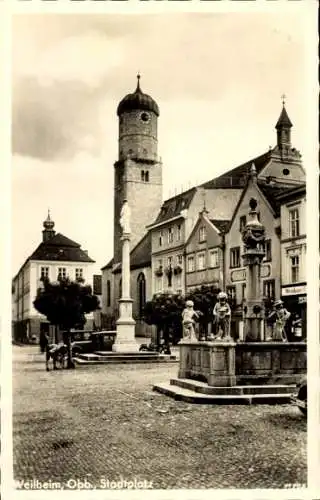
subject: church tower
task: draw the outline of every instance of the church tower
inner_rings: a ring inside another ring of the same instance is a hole
[[[125,96],[118,105],[117,112],[119,120],[119,144],[118,159],[114,166],[114,263],[121,262],[121,228],[119,223],[121,208],[124,200],[127,199],[131,212],[131,250],[136,245],[146,232],[146,226],[154,221],[162,203],[162,165],[158,158],[157,123],[159,115],[159,108],[156,102],[148,95],[142,92],[140,85],[140,75],[137,75],[137,89],[132,93]]]
[[[49,240],[55,235],[55,231],[54,228],[55,224],[52,220],[50,216],[50,212],[48,209],[48,214],[46,219],[43,223],[44,230],[42,231],[43,237],[43,242],[47,242]]]

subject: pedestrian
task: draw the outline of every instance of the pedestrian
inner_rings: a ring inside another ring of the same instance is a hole
[[[195,333],[194,326],[195,322],[195,318],[199,318],[199,317],[198,313],[194,310],[194,304],[192,300],[187,300],[185,306],[186,306],[183,311],[182,313],[183,333],[183,339],[193,340],[197,340]]]
[[[286,324],[291,315],[289,311],[285,308],[282,300],[276,300],[273,305],[273,310],[267,319],[268,323],[273,323],[272,336],[272,340],[279,341],[287,342],[288,340],[285,330]]]

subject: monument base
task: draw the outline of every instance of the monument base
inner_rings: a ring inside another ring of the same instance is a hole
[[[117,332],[114,344],[113,343],[112,350],[114,352],[126,353],[133,352],[139,352],[139,347],[135,339],[135,321],[131,318],[119,318],[116,325],[116,330]]]

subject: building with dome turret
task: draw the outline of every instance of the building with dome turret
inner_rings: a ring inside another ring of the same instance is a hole
[[[49,324],[44,316],[39,313],[34,309],[33,304],[37,291],[42,282],[42,278],[48,278],[52,282],[64,277],[68,277],[73,281],[80,279],[89,285],[93,286],[93,278],[92,267],[95,261],[89,257],[87,251],[82,249],[80,245],[62,234],[55,231],[55,224],[49,213],[43,224],[42,241],[34,251],[26,260],[12,280],[12,317],[13,339],[23,342],[32,340],[38,341],[41,332],[49,333]],[[93,312],[87,316],[86,329],[91,329],[93,325]]]
[[[241,257],[242,253],[241,230],[246,215],[249,192],[253,191],[261,206],[261,217],[268,229],[269,236],[264,268],[263,292],[268,298],[279,297],[281,292],[280,252],[281,230],[279,195],[299,186],[305,186],[305,175],[300,152],[291,144],[291,124],[284,102],[276,126],[275,146],[225,173],[162,202],[162,165],[158,158],[157,123],[159,116],[159,107],[152,97],[141,91],[139,74],[136,91],[122,99],[117,108],[119,123],[119,151],[118,160],[115,164],[114,201],[114,256],[102,270],[102,310],[104,318],[118,319],[118,301],[121,296],[121,229],[119,224],[120,212],[124,200],[127,200],[132,212],[132,234],[130,260],[131,272],[131,296],[133,300],[133,315],[136,322],[136,333],[141,334],[148,328],[143,323],[143,309],[145,302],[155,294],[164,292],[184,294],[198,286],[210,283],[227,290],[240,319],[245,293],[245,275]],[[215,227],[223,227],[223,231],[218,231],[222,242],[216,243],[215,258],[210,260],[210,250],[204,226],[198,216],[205,210],[208,221],[214,221]],[[251,188],[251,173],[253,164],[256,181]],[[200,230],[193,231],[198,223]],[[112,321],[104,324],[111,327]]]

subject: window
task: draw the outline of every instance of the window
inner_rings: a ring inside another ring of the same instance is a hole
[[[172,267],[172,261],[173,259],[171,255],[169,258],[168,256],[167,263],[168,267]]]
[[[169,228],[168,231],[168,243],[172,243],[173,241],[173,232],[172,228]]]
[[[213,268],[219,266],[219,253],[218,249],[214,249],[209,251],[209,267]]]
[[[142,318],[146,301],[146,282],[145,278],[144,273],[140,273],[137,279],[137,285],[138,291],[137,289],[138,295],[138,313],[140,318]]]
[[[155,279],[155,290],[157,293],[162,291],[162,277],[157,276]]]
[[[198,270],[202,270],[205,269],[205,254],[203,253],[199,254],[198,253],[197,260],[198,260],[197,264],[197,268]]]
[[[161,230],[159,233],[159,246],[162,246],[163,240],[163,233]]]
[[[182,279],[182,275],[181,274],[177,274],[175,278],[176,282],[176,288],[181,288]]]
[[[110,280],[107,280],[107,307],[110,307],[111,303],[111,284]]]
[[[199,242],[203,242],[206,241],[206,229],[203,225],[201,228],[200,226],[199,233]]]
[[[180,255],[177,255],[177,264],[181,266],[182,264],[183,258],[182,254],[178,254]]]
[[[66,268],[58,268],[58,280],[61,279],[65,279],[66,277]]]
[[[246,300],[246,283],[242,283],[242,302]]]
[[[300,262],[299,255],[296,255],[291,257],[291,279],[292,283],[296,283],[299,282],[299,266]]]
[[[290,237],[294,238],[300,235],[299,212],[298,208],[293,208],[295,209],[289,210],[289,217],[290,233]]]
[[[145,182],[149,182],[149,171],[145,171]]]
[[[180,241],[181,239],[181,225],[179,225],[181,224],[177,225],[177,241]]]
[[[157,261],[157,265],[158,269],[162,268],[163,263],[162,265],[162,259],[158,259]]]
[[[241,216],[239,220],[239,231],[242,232],[243,232],[244,229],[246,225],[246,216],[244,215],[245,216]]]
[[[275,297],[275,280],[264,280],[263,283],[263,296],[270,299],[274,299]]]
[[[228,300],[232,302],[236,300],[236,287],[234,286],[227,286],[226,288],[226,292],[228,296]]]
[[[49,267],[41,267],[41,279],[48,278],[49,278]]]
[[[83,269],[81,268],[76,268],[75,272],[75,276],[76,280],[83,279]]]
[[[194,256],[189,256],[187,260],[187,266],[188,272],[193,272],[194,270]]]
[[[272,252],[271,247],[272,249],[272,243],[271,239],[267,239],[263,244],[258,244],[258,247],[262,250],[264,251],[265,255],[263,259],[266,262],[270,262],[272,259]]]
[[[230,249],[230,268],[233,268],[240,267],[240,247],[235,247]]]

